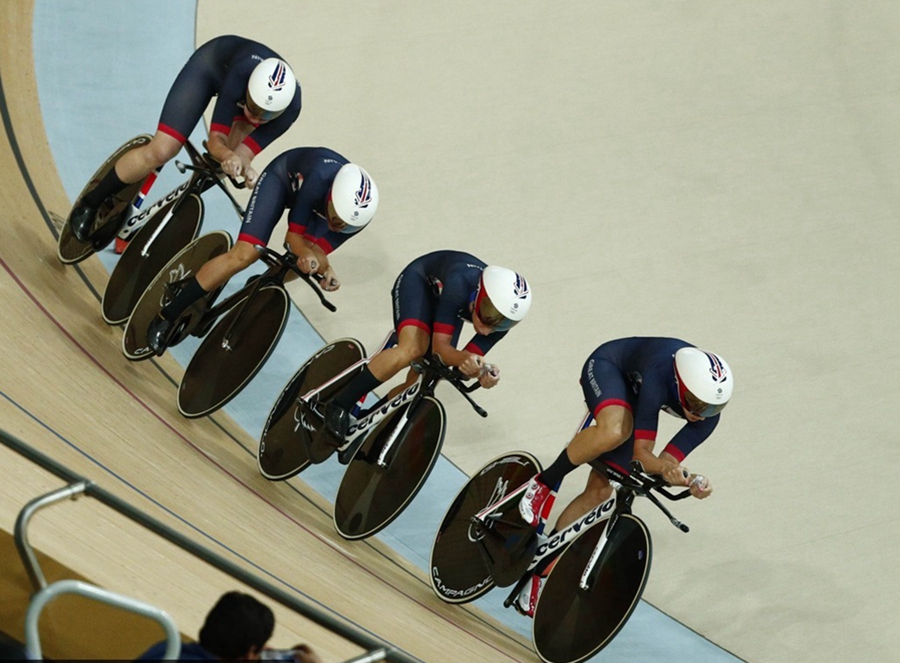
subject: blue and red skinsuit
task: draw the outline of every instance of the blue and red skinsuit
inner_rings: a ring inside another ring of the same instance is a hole
[[[263,59],[281,57],[265,45],[242,37],[230,35],[215,38],[202,45],[190,58],[179,73],[168,94],[159,121],[158,130],[171,136],[183,144],[199,121],[212,98],[217,97],[209,130],[229,135],[235,119],[245,119],[243,111],[250,74]],[[271,121],[257,125],[242,142],[256,155],[285,132],[298,117],[301,109],[301,94],[298,82],[296,92],[290,104],[281,115]]]
[[[327,204],[332,184],[338,171],[348,160],[332,150],[322,147],[303,147],[289,150],[281,154],[268,164],[260,176],[248,205],[238,239],[256,245],[266,245],[285,209],[289,209],[288,220],[289,231],[300,235],[310,242],[319,246],[327,256],[354,235],[330,230],[327,223]]]
[[[617,448],[604,454],[599,458],[626,473],[632,459],[635,439],[656,440],[660,409],[679,418],[685,418],[678,394],[674,368],[674,355],[679,348],[694,346],[680,339],[657,337],[634,337],[610,341],[598,347],[585,362],[581,376],[581,385],[590,415],[594,418],[600,410],[611,405],[624,406],[632,412],[634,422],[633,435]],[[719,422],[720,414],[695,422],[687,422],[663,449],[679,462],[710,436]]]
[[[392,289],[393,312],[395,329],[398,334],[406,325],[413,325],[422,329],[431,336],[434,332],[450,335],[452,346],[456,346],[464,322],[472,322],[470,307],[486,263],[467,253],[449,250],[443,250],[427,254],[413,261],[398,276]],[[508,332],[494,332],[485,336],[476,334],[465,347],[465,351],[483,356]]]

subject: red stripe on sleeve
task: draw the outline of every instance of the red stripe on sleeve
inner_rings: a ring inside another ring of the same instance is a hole
[[[657,435],[657,431],[642,429],[638,429],[640,430],[635,430],[634,434],[635,440],[640,439],[655,442]]]
[[[686,456],[682,451],[673,445],[671,443],[665,447],[664,451],[672,456],[680,463],[683,461]]]
[[[231,127],[226,125],[218,124],[210,124],[210,133],[215,132],[221,133],[227,136],[230,133]]]
[[[260,153],[262,149],[257,142],[250,136],[241,141],[256,155]]]

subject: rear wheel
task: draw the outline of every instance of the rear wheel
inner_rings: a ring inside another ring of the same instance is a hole
[[[194,275],[208,261],[229,251],[231,247],[231,237],[225,231],[214,231],[193,241],[179,253],[158,273],[139,299],[124,328],[122,347],[124,355],[132,361],[147,359],[155,355],[153,350],[149,348],[147,340],[147,330],[151,322],[161,309],[165,302],[167,285]],[[190,308],[182,317],[183,322],[187,327],[196,324],[206,307],[198,305]],[[218,290],[206,296],[209,300],[218,294]]]
[[[563,552],[546,580],[535,610],[533,628],[533,644],[541,659],[549,663],[576,663],[592,657],[610,642],[621,629],[637,606],[649,575],[651,559],[651,538],[645,524],[633,514],[620,514],[615,521],[607,541],[587,579],[588,589],[581,589],[580,583],[593,553],[607,525],[598,525],[586,531]]]
[[[188,194],[183,198],[165,205],[154,214],[130,241],[112,271],[104,293],[101,308],[104,320],[111,325],[120,324],[126,321],[143,293],[163,267],[167,265],[175,255],[196,238],[202,222],[204,210],[202,200],[195,194]],[[165,226],[158,230],[165,220]]]
[[[417,402],[397,409],[382,421],[367,437],[349,464],[340,485],[334,508],[334,523],[339,535],[351,540],[366,538],[382,530],[400,515],[425,483],[440,453],[446,429],[446,415],[442,404],[433,397],[427,396]],[[402,428],[385,454],[386,446],[399,424]],[[383,468],[377,461],[381,455],[385,455]],[[408,411],[409,419],[401,425],[401,420]]]
[[[306,415],[296,400],[313,389],[328,381],[365,357],[363,345],[354,339],[341,339],[324,347],[308,360],[287,383],[271,410],[261,436],[257,459],[260,473],[269,480],[284,480],[299,473],[311,464],[305,438],[310,437],[310,430],[303,425]],[[353,373],[322,392],[326,398],[350,378]],[[306,423],[317,427],[321,422]]]
[[[262,285],[254,294],[249,294],[220,319],[204,338],[185,370],[177,395],[177,404],[182,415],[189,418],[197,418],[218,410],[236,396],[262,368],[281,337],[290,313],[290,298],[281,284]]]
[[[143,179],[127,186],[115,196],[116,204],[111,207],[101,208],[98,212],[94,227],[94,235],[108,236],[107,242],[90,241],[82,242],[76,238],[72,232],[69,220],[71,209],[60,232],[57,249],[58,259],[65,264],[74,264],[86,259],[114,238],[120,224],[128,219],[123,218],[130,210],[130,203],[138,193],[143,183]],[[135,137],[121,146],[102,164],[77,197],[72,210],[79,206],[83,197],[105,177],[123,155],[131,150],[149,143],[152,137],[146,134]],[[108,223],[114,225],[115,229],[107,228]]]
[[[432,588],[439,598],[448,603],[465,603],[478,598],[494,587],[494,580],[480,544],[485,531],[472,525],[473,516],[491,506],[500,502],[541,470],[540,463],[530,454],[523,452],[513,452],[494,459],[477,472],[462,488],[450,506],[440,525],[432,548],[430,564]]]

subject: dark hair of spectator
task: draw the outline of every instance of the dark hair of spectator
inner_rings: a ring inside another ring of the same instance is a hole
[[[233,660],[245,656],[252,647],[260,651],[272,635],[274,628],[274,614],[270,608],[249,595],[238,592],[228,592],[222,596],[208,614],[199,634],[200,645],[209,652],[224,660]]]

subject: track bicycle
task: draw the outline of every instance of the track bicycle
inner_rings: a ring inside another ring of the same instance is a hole
[[[412,362],[411,368],[419,375],[414,382],[393,390],[368,409],[358,409],[344,440],[337,440],[323,423],[324,404],[369,361],[361,344],[353,339],[341,339],[323,348],[307,361],[287,384],[273,407],[262,433],[258,456],[259,471],[269,480],[284,480],[299,473],[310,465],[323,462],[338,452],[340,461],[347,466],[335,499],[333,518],[335,528],[342,537],[351,540],[367,538],[384,529],[400,515],[421,489],[439,457],[446,431],[446,411],[434,394],[437,384],[444,380],[458,390],[482,417],[488,414],[468,395],[480,386],[478,382],[467,385],[457,369],[445,366],[436,356]],[[390,335],[381,348],[390,347],[396,339]]]
[[[175,160],[176,168],[182,173],[191,172],[187,180],[147,209],[126,219],[116,237],[127,241],[126,247],[111,273],[101,303],[101,310],[104,321],[111,325],[121,324],[127,321],[143,292],[164,266],[199,234],[204,219],[204,205],[200,195],[217,185],[227,196],[239,217],[243,217],[243,210],[223,183],[225,176],[218,164],[208,153],[201,154],[188,140],[184,146],[191,160],[190,165]],[[235,189],[245,189],[245,183],[229,178]]]
[[[513,588],[503,605],[510,608],[534,574],[547,574],[533,617],[532,640],[535,651],[546,663],[578,663],[596,654],[615,637],[636,608],[649,576],[652,550],[650,533],[643,521],[631,512],[635,497],[645,497],[658,508],[684,533],[690,529],[674,517],[658,498],[681,500],[691,495],[689,489],[673,494],[661,477],[647,475],[636,461],[630,474],[597,460],[590,466],[606,474],[614,490],[611,497],[553,536],[544,535],[546,520],[542,519],[536,528],[522,520],[517,507],[530,478],[542,470],[537,460],[526,452],[512,452],[494,459],[474,474],[454,499],[435,536],[430,563],[432,589],[443,602],[462,604],[480,597],[496,586]],[[549,504],[542,511],[549,514]]]
[[[313,289],[323,306],[332,311],[336,310],[316,284],[316,279],[299,270],[296,257],[286,246],[282,254],[263,246],[257,247],[261,260],[269,267],[264,273],[250,277],[244,286],[220,302],[216,301],[224,285],[189,306],[175,322],[166,347],[180,343],[189,335],[204,337],[186,368],[177,392],[177,404],[182,415],[189,418],[201,417],[222,407],[237,395],[264,365],[279,340],[288,321],[291,299],[284,284],[290,275],[297,275]],[[164,305],[176,294],[182,283],[210,259],[228,251],[231,246],[231,237],[221,230],[202,236],[185,247],[156,277],[140,298],[123,332],[123,353],[133,362],[155,356],[147,341],[147,329]]]

